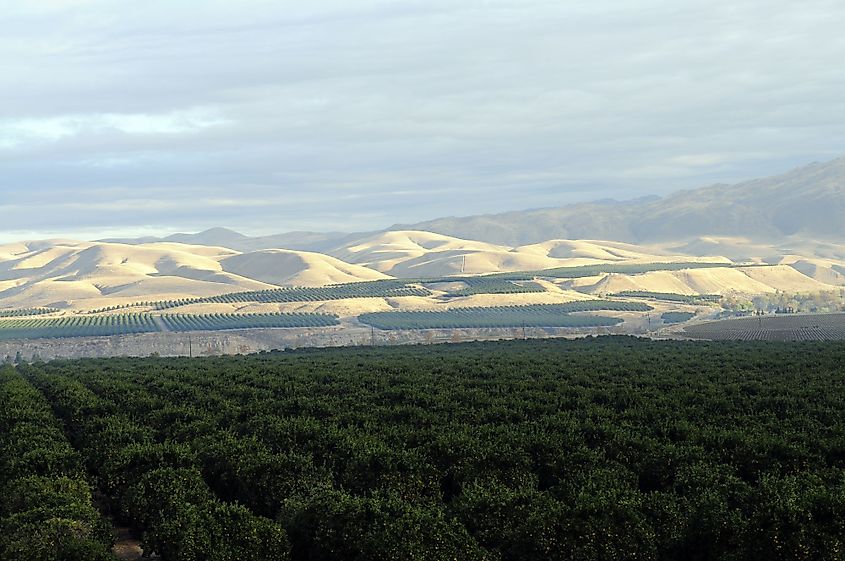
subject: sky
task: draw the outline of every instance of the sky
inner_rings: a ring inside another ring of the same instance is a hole
[[[0,239],[162,234],[223,226],[254,235],[298,230],[361,231],[441,217],[554,206],[605,198],[627,199],[775,174],[814,161],[845,155],[845,4],[840,0],[549,0],[309,0],[144,0],[0,0]]]

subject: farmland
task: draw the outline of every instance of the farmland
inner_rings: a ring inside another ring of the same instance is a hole
[[[293,313],[251,314],[209,314],[187,315],[179,314],[155,316],[147,313],[128,314],[65,316],[57,318],[17,319],[8,319],[0,321],[0,340],[43,338],[95,337],[159,332],[163,323],[167,331],[186,331],[205,330],[212,331],[232,329],[265,328],[325,327],[337,324],[337,317],[324,314]],[[157,323],[156,317],[160,317],[161,324]]]
[[[130,527],[147,551],[170,561],[244,561],[485,560],[516,561],[638,559],[716,559],[753,560],[836,559],[845,535],[844,386],[841,381],[845,352],[841,344],[650,341],[615,337],[570,341],[519,341],[419,347],[315,349],[240,357],[192,359],[157,358],[62,361],[7,368],[0,377],[0,451],[0,558],[21,561],[52,559],[108,560],[108,523]]]
[[[695,314],[691,312],[666,312],[661,315],[661,320],[665,323],[680,323],[688,321],[694,317],[695,317]]]
[[[772,315],[725,320],[705,323],[685,328],[685,335],[695,338],[714,340],[760,341],[818,341],[822,340],[835,341],[845,340],[845,312],[835,314],[818,314]]]
[[[116,314],[97,316],[66,316],[58,318],[47,318],[5,319],[0,322],[0,340],[39,338],[88,337],[132,334],[152,332],[159,330],[150,314]]]
[[[2,318],[36,316],[47,315],[56,313],[61,311],[55,308],[26,308],[24,309],[14,309],[0,310],[0,318]]]
[[[355,298],[377,298],[407,296],[427,296],[431,294],[429,290],[413,285],[407,281],[385,280],[334,285],[323,287],[302,287],[282,288],[258,291],[250,291],[231,293],[210,297],[157,302],[152,304],[156,310],[162,310],[179,307],[189,304],[206,303],[222,303],[227,304],[252,302],[263,303],[279,303],[325,301]]]
[[[545,288],[534,281],[538,278],[557,279],[575,279],[610,273],[628,274],[633,275],[656,271],[677,271],[681,270],[732,267],[737,265],[722,263],[690,262],[670,262],[672,263],[602,264],[568,267],[531,271],[500,273],[477,276],[455,276],[432,278],[378,280],[331,285],[322,287],[290,287],[257,291],[234,292],[217,296],[149,302],[140,302],[119,307],[147,306],[159,311],[195,304],[212,303],[232,304],[241,303],[282,303],[328,301],[352,298],[383,298],[407,296],[431,296],[432,292],[425,286],[454,283],[462,283],[463,287],[449,293],[450,297],[468,296],[482,294],[516,294],[545,292]],[[629,296],[680,302],[685,302],[692,298],[694,302],[714,302],[719,298],[711,295],[693,297],[663,293],[644,293]]]
[[[384,330],[415,329],[474,328],[533,327],[564,327],[581,328],[604,327],[616,325],[622,322],[620,318],[589,315],[572,315],[578,312],[610,311],[631,312],[645,312],[651,310],[650,306],[638,303],[593,300],[560,304],[474,308],[455,308],[443,311],[414,311],[380,312],[360,315],[358,319],[363,323]]]
[[[339,324],[336,316],[324,314],[302,313],[271,313],[269,314],[166,314],[161,316],[161,320],[169,331],[179,332],[192,331],[214,331],[234,329],[259,328],[288,328],[327,327]]]
[[[537,283],[528,281],[522,282],[516,282],[500,278],[485,276],[478,277],[461,277],[454,279],[438,279],[438,282],[449,282],[453,280],[461,282],[465,287],[453,292],[449,293],[449,296],[456,297],[467,296],[479,294],[512,294],[544,292],[545,288],[541,285]]]
[[[632,298],[639,298],[676,303],[689,304],[709,304],[718,303],[721,299],[721,295],[691,295],[644,291],[623,291],[611,295],[615,297]]]

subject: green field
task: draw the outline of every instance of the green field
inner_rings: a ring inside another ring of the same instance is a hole
[[[578,312],[610,311],[629,312],[644,312],[652,310],[650,306],[640,303],[598,300],[590,300],[561,304],[546,304],[515,306],[456,308],[442,311],[414,311],[380,312],[363,314],[358,318],[360,322],[384,330],[419,329],[477,328],[542,327],[587,328],[617,325],[624,320],[618,318],[593,315],[572,315]]]
[[[671,312],[666,312],[661,315],[661,320],[665,323],[682,323],[690,320],[695,317],[695,314],[691,312],[683,312],[669,311]]]
[[[611,296],[630,298],[640,298],[679,303],[688,304],[698,304],[717,303],[723,298],[719,295],[688,295],[672,293],[668,293],[644,291],[622,291]]]
[[[168,331],[195,331],[199,330],[214,331],[231,329],[325,327],[338,324],[337,316],[313,313],[222,314],[165,314],[160,316],[144,313],[129,314],[67,316],[58,318],[10,319],[0,321],[0,340],[32,339],[39,338],[95,337],[157,332],[161,331],[161,326],[154,318],[158,317]]]
[[[105,561],[110,540],[106,524],[127,525],[164,561],[564,560],[841,560],[845,538],[845,347],[832,343],[787,344],[659,342],[627,338],[598,338],[575,341],[526,341],[390,348],[315,349],[241,357],[190,359],[101,359],[18,366],[0,373],[0,560]]]
[[[252,328],[290,328],[327,327],[339,324],[337,316],[325,314],[305,313],[232,314],[221,314],[166,314],[161,316],[161,320],[169,331],[179,332],[188,331],[211,331]]]
[[[68,316],[57,318],[17,319],[5,319],[0,322],[0,340],[43,338],[88,337],[119,335],[154,332],[159,330],[150,314],[117,314],[97,316]]]
[[[227,304],[252,302],[263,303],[284,303],[295,302],[328,301],[352,298],[377,298],[408,296],[426,296],[431,295],[430,291],[403,280],[380,280],[373,281],[333,285],[323,287],[296,287],[231,293],[211,297],[157,302],[153,303],[154,309],[161,310],[199,303],[220,303]]]

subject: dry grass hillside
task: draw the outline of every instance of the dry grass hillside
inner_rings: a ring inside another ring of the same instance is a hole
[[[7,308],[41,306],[76,309],[91,309],[147,300],[163,300],[210,296],[248,290],[263,290],[281,285],[320,286],[325,284],[385,278],[382,274],[372,270],[342,262],[325,255],[281,250],[242,254],[230,249],[174,243],[157,243],[134,245],[112,243],[53,240],[18,243],[0,246],[0,307]]]
[[[432,296],[352,299],[279,305],[241,304],[199,304],[183,311],[209,312],[316,311],[352,316],[368,311],[552,303],[631,290],[685,294],[764,294],[776,292],[817,292],[845,287],[845,260],[833,245],[819,255],[808,248],[744,244],[743,260],[767,266],[737,268],[720,250],[735,255],[743,240],[728,238],[702,239],[697,252],[684,253],[691,248],[672,243],[649,246],[594,240],[553,240],[516,247],[493,244],[420,231],[392,231],[367,236],[338,247],[327,254],[283,249],[268,249],[242,252],[222,247],[171,242],[156,242],[137,244],[51,240],[14,243],[0,246],[0,308],[55,307],[64,310],[91,310],[148,301],[176,300],[287,286],[317,287],[332,284],[388,279],[392,277],[413,279],[519,271],[601,264],[639,264],[681,262],[726,263],[725,267],[625,274],[613,273],[571,280],[538,280],[544,291],[524,294],[497,294],[453,295],[448,283],[430,286]]]
[[[461,274],[483,274],[497,272],[532,271],[553,268],[628,261],[638,263],[688,261],[731,262],[727,258],[717,255],[694,257],[658,248],[650,248],[623,243],[587,240],[554,240],[518,247],[510,247],[420,231],[390,231],[369,236],[331,251],[332,255],[346,262],[362,265],[398,278],[430,278]]]

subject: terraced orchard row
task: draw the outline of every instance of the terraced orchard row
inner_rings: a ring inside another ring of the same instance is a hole
[[[339,284],[322,287],[290,287],[258,291],[248,291],[225,294],[220,296],[140,303],[136,305],[149,305],[158,311],[199,303],[274,303],[328,301],[351,298],[382,298],[408,296],[429,296],[433,293],[422,285],[461,282],[465,287],[451,293],[452,297],[482,294],[514,294],[546,291],[543,286],[533,281],[537,278],[568,279],[580,278],[610,273],[639,274],[655,271],[674,271],[690,269],[737,267],[729,263],[676,262],[672,263],[611,263],[558,268],[534,271],[527,271],[475,276],[465,276],[461,275],[437,278],[401,279],[392,279]]]
[[[166,330],[175,332],[205,330],[210,331],[255,328],[296,328],[325,327],[339,324],[338,318],[332,315],[311,313],[220,314],[200,314],[194,315],[178,314],[155,316],[143,313],[94,316],[72,316],[51,318],[0,320],[0,340],[7,340],[39,338],[91,337],[160,332],[163,325]]]
[[[845,547],[845,389],[845,346],[831,343],[790,344],[670,342],[618,337],[572,341],[550,340],[384,348],[310,349],[244,357],[62,361],[18,367],[29,387],[12,371],[13,396],[3,393],[0,414],[3,561],[97,560],[98,518],[91,510],[87,482],[95,484],[99,503],[141,539],[146,553],[160,554],[163,561],[543,561],[712,560],[757,561],[840,560]],[[92,555],[71,556],[83,544]]]
[[[463,283],[464,287],[448,294],[450,297],[460,297],[481,294],[510,294],[533,293],[545,292],[547,290],[543,286],[535,282],[528,281],[518,282],[493,277],[482,276],[478,277],[471,277],[457,278],[450,282],[457,281]],[[448,282],[450,279],[446,279],[438,282]]]
[[[57,318],[20,319],[0,320],[0,340],[36,338],[90,337],[132,334],[159,331],[152,315],[136,313],[137,314],[121,314],[97,316],[69,316]]]
[[[687,295],[683,294],[643,291],[635,291],[624,291],[613,294],[614,297],[639,298],[678,303],[691,304],[696,304],[719,303],[722,297],[719,295]]]
[[[295,302],[328,301],[353,298],[362,298],[412,296],[428,296],[432,293],[424,288],[410,285],[407,281],[395,280],[372,281],[334,285],[323,287],[298,287],[271,289],[267,290],[239,292],[210,297],[159,302],[154,303],[155,309],[160,310],[168,309],[196,303],[284,303]]]
[[[417,329],[480,328],[540,327],[585,328],[614,326],[624,321],[620,318],[591,315],[572,315],[578,312],[610,311],[631,312],[646,312],[652,310],[651,306],[639,303],[597,300],[591,300],[562,304],[551,304],[473,308],[457,308],[441,311],[415,311],[381,312],[363,314],[358,318],[360,322],[384,330]]]
[[[0,310],[0,318],[21,317],[46,315],[60,312],[60,309],[52,308],[39,307],[37,308],[12,309]]]

